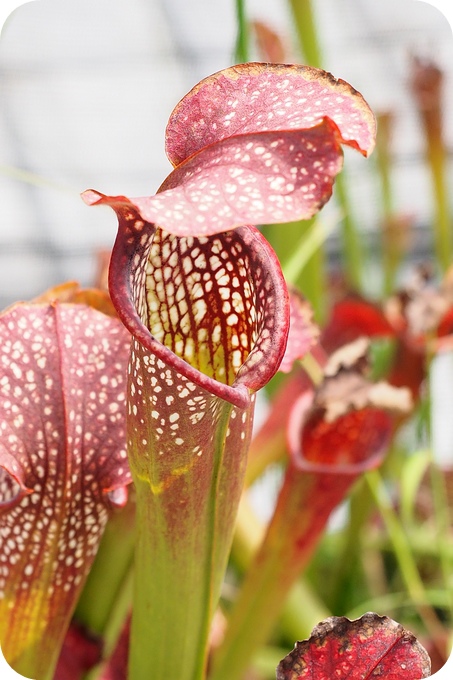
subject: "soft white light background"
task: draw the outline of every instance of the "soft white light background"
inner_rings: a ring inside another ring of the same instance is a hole
[[[168,115],[181,96],[201,78],[232,63],[235,37],[234,0],[190,0],[36,0],[18,8],[5,24],[0,41],[0,289],[0,308],[18,299],[29,298],[49,286],[68,278],[90,284],[96,271],[95,250],[112,246],[116,230],[115,216],[106,209],[86,208],[78,194],[89,186],[111,194],[119,193],[135,196],[154,192],[171,169],[164,153],[164,133]],[[326,68],[360,89],[375,111],[396,110],[394,183],[399,211],[417,214],[416,254],[424,253],[431,243],[426,227],[432,213],[426,187],[430,180],[421,158],[423,142],[407,83],[410,53],[432,57],[446,72],[445,102],[449,146],[453,148],[453,43],[448,23],[438,11],[423,2],[408,0],[315,0]],[[354,213],[367,238],[377,227],[379,198],[371,170],[372,162],[348,152],[346,162]],[[247,4],[250,17],[264,19],[288,39],[289,59],[299,59],[285,0],[249,0]]]
[[[20,1],[0,0],[0,25],[4,23],[0,43],[0,306],[35,295],[49,286],[73,277],[90,285],[96,270],[95,251],[112,245],[116,229],[115,217],[107,210],[88,208],[80,201],[79,193],[90,186],[110,194],[121,193],[135,196],[154,192],[171,168],[164,155],[164,131],[168,115],[181,96],[201,78],[232,63],[235,37],[234,0],[35,0],[20,7]],[[410,53],[432,58],[446,71],[445,116],[448,123],[448,146],[453,150],[453,45],[451,29],[445,17],[452,18],[452,1],[430,0],[442,13],[420,0],[313,0],[318,17],[326,68],[361,91],[375,110],[395,109],[398,113],[395,141],[396,166],[394,179],[399,210],[417,214],[421,252],[429,246],[429,236],[423,228],[430,220],[431,207],[425,186],[429,179],[421,157],[422,139],[407,84]],[[353,208],[367,235],[375,230],[378,198],[364,160],[348,153],[345,165],[353,185]],[[266,21],[295,44],[285,0],[248,0],[249,15]],[[446,680],[453,673],[453,659],[432,678]],[[0,677],[10,680],[19,676],[3,663],[0,654]],[[292,59],[299,59],[293,46]]]

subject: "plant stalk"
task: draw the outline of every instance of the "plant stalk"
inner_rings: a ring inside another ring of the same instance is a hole
[[[205,676],[207,647],[211,621],[218,599],[226,561],[225,545],[219,556],[219,507],[224,500],[221,490],[224,480],[222,470],[226,433],[232,408],[230,404],[222,403],[222,413],[215,432],[214,458],[208,472],[210,479],[206,486],[202,471],[193,468],[182,474],[167,489],[154,485],[152,477],[135,476],[137,495],[137,520],[134,595],[129,666],[131,680],[148,680],[152,677],[161,678],[178,677],[178,680],[202,680]]]
[[[235,53],[236,63],[245,63],[249,61],[249,28],[246,16],[245,4],[245,0],[236,0],[237,33],[237,37]]]
[[[391,540],[394,552],[397,559],[402,576],[415,607],[435,643],[445,639],[445,630],[428,600],[423,582],[420,575],[405,534],[397,516],[392,507],[390,501],[384,493],[384,489],[381,477],[377,470],[372,470],[367,473],[365,477],[382,517]],[[446,650],[440,649],[442,654]]]
[[[345,176],[340,174],[336,179],[335,188],[335,194],[343,216],[341,223],[341,234],[345,264],[344,270],[347,281],[353,289],[360,291],[363,283],[363,253],[357,226],[351,212]],[[323,68],[323,58],[319,40],[312,0],[289,0],[290,7],[294,18],[295,26],[303,58],[306,63],[317,68]],[[310,276],[314,275],[320,277],[319,267],[324,266],[319,251],[313,258],[313,266],[309,268]],[[312,295],[314,295],[324,287],[322,283],[317,282]]]
[[[306,566],[323,531],[333,508],[340,502],[355,479],[355,475],[339,475],[334,472],[321,474],[297,471],[292,464],[288,467],[275,512],[267,531],[265,538],[248,571],[233,609],[224,641],[213,657],[211,680],[240,680],[250,664],[252,656],[266,641],[283,609],[286,597],[302,570]],[[329,487],[328,502],[326,502],[325,486]]]

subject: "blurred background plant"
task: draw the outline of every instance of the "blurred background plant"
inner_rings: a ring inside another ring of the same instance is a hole
[[[236,61],[299,62],[321,67],[352,83],[365,97],[378,117],[377,149],[369,162],[346,150],[346,169],[337,180],[332,201],[310,223],[262,227],[281,260],[285,275],[311,301],[326,352],[362,334],[371,337],[372,375],[410,387],[417,406],[411,416],[400,421],[390,451],[379,471],[366,472],[334,514],[274,625],[253,658],[250,678],[273,678],[278,661],[323,618],[332,614],[356,617],[370,609],[392,617],[417,634],[431,654],[434,671],[442,666],[450,650],[453,601],[452,471],[453,467],[453,348],[451,337],[453,234],[451,196],[453,42],[450,29],[442,15],[422,2],[357,0],[277,0],[265,3],[224,0],[215,3],[146,0],[42,1],[17,10],[4,27],[0,43],[0,139],[3,147],[0,182],[3,209],[0,224],[0,288],[3,305],[32,296],[51,285],[73,277],[85,284],[100,281],[105,269],[105,254],[114,239],[111,215],[87,210],[78,196],[88,186],[135,196],[153,193],[168,169],[161,140],[168,114],[178,99],[199,79]],[[270,439],[265,418],[276,395],[287,394],[303,372],[298,368],[292,375],[275,378],[261,400],[255,437],[250,456],[249,477],[213,640],[218,645],[246,572],[272,511],[288,460],[282,422]],[[98,557],[75,614],[75,622],[103,640],[105,656],[114,649],[130,599],[131,544],[123,541],[118,555],[118,536],[129,535],[131,505],[109,522]]]

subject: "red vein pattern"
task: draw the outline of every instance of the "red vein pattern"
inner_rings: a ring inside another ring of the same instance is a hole
[[[369,612],[358,619],[352,621],[344,617],[330,617],[316,626],[312,632],[310,639],[296,643],[295,649],[282,660],[277,669],[277,680],[308,680],[316,677],[317,680],[329,680],[334,677],[340,680],[366,680],[367,678],[384,677],[388,680],[411,680],[430,677],[430,660],[426,651],[411,633],[390,618]]]
[[[109,204],[116,210],[119,221],[119,232],[111,258],[110,281],[111,296],[121,319],[132,334],[151,354],[186,378],[214,395],[242,408],[249,405],[249,390],[253,392],[263,387],[278,369],[285,350],[289,323],[289,305],[288,294],[278,261],[273,251],[257,229],[249,226],[210,237],[194,238],[177,238],[144,221],[133,204],[123,197],[114,199],[90,191],[89,202]]]

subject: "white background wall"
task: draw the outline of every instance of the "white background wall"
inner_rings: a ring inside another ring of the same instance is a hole
[[[200,78],[233,63],[235,32],[235,0],[36,0],[18,8],[3,27],[0,42],[0,305],[32,296],[52,284],[73,277],[88,285],[95,272],[95,250],[112,244],[116,229],[115,217],[108,210],[85,208],[78,195],[87,187],[134,196],[154,192],[170,168],[163,151],[165,122],[176,101]],[[446,72],[445,103],[449,146],[453,149],[453,47],[451,31],[443,15],[425,3],[411,0],[314,0],[326,68],[357,87],[377,111],[391,109],[397,111],[395,143],[396,165],[394,181],[400,210],[415,213],[421,226],[430,218],[429,178],[421,160],[421,138],[407,84],[410,53],[432,57]],[[352,152],[346,160],[352,188],[354,211],[365,231],[375,230],[378,201],[368,162]],[[289,60],[299,60],[286,0],[249,0],[247,7],[250,17],[266,21],[287,39]]]

